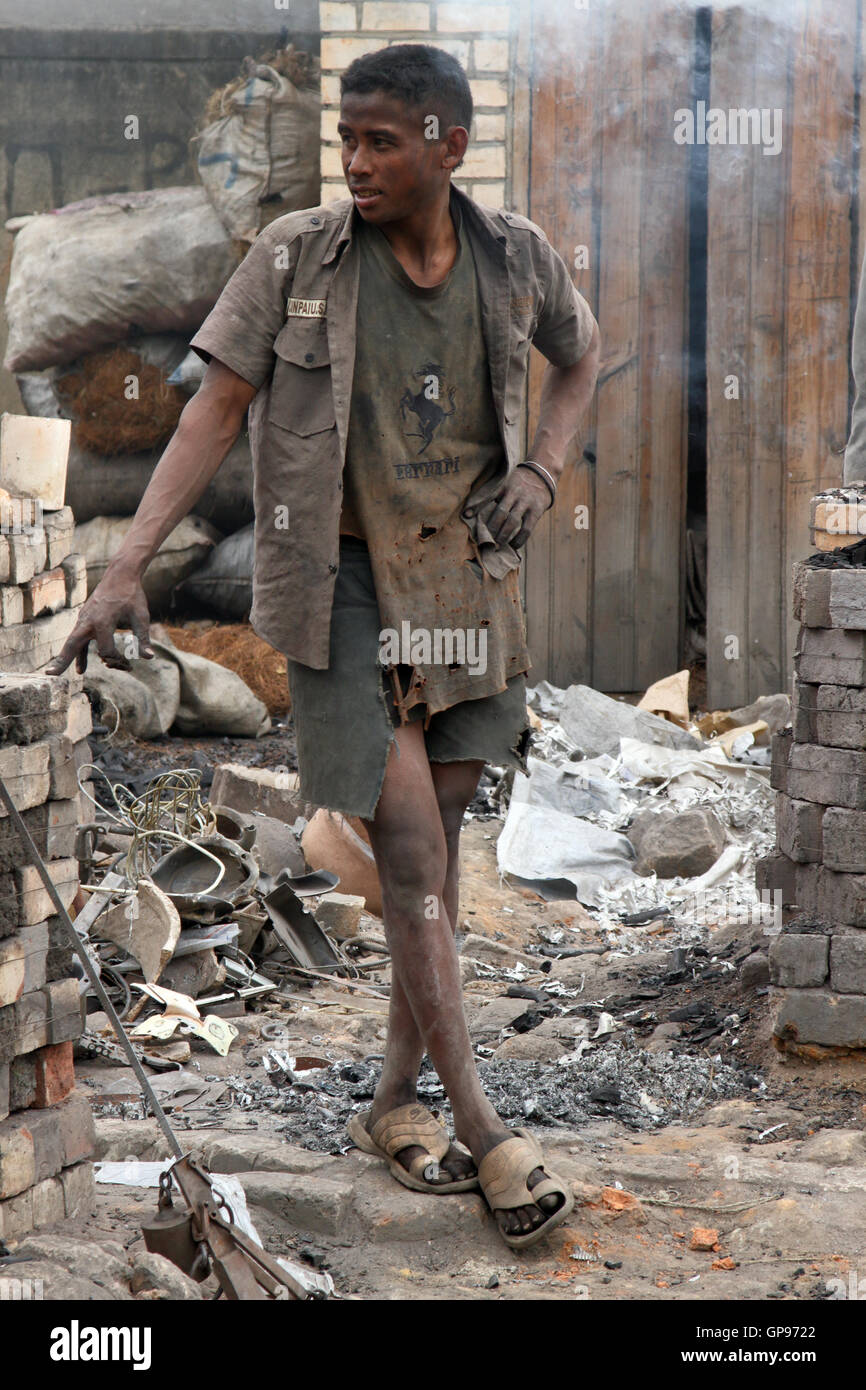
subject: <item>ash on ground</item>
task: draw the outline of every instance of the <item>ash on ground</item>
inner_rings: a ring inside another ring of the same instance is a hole
[[[515,1060],[501,1060],[478,1063],[483,1089],[505,1123],[576,1129],[591,1119],[614,1118],[633,1131],[651,1130],[695,1115],[699,1110],[722,1100],[751,1094],[762,1084],[749,1074],[707,1057],[651,1054],[613,1042],[601,1052],[564,1065]],[[333,1064],[314,1085],[276,1087],[242,1083],[251,1100],[246,1107],[264,1106],[287,1118],[279,1128],[289,1142],[315,1151],[334,1154],[346,1152],[351,1146],[346,1134],[346,1122],[353,1113],[370,1106],[382,1068],[379,1058]],[[419,1079],[418,1098],[451,1122],[450,1108],[441,1082],[426,1059]]]

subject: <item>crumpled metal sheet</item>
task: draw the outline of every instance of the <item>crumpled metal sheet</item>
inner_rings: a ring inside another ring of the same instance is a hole
[[[607,784],[620,787],[624,799],[620,811],[587,808],[574,823],[623,835],[637,806],[673,807],[680,811],[696,805],[711,807],[726,828],[730,845],[742,851],[736,864],[729,855],[721,865],[725,875],[717,883],[681,878],[666,880],[627,873],[605,884],[598,880],[586,905],[596,909],[600,936],[608,945],[629,955],[646,948],[646,931],[655,929],[653,922],[644,928],[623,927],[619,917],[667,902],[673,915],[674,928],[665,935],[665,945],[687,945],[705,942],[714,925],[761,922],[768,930],[777,925],[774,904],[762,902],[754,883],[755,861],[775,850],[774,793],[769,784],[769,769],[727,758],[723,749],[710,741],[702,750],[673,750],[631,739],[621,739],[620,757],[569,762],[570,741],[555,718],[546,717],[545,708],[553,707],[562,693],[542,682],[533,690],[543,729],[533,737],[533,752],[552,769],[534,781],[537,793],[557,784],[557,774],[564,765],[600,775]]]
[[[529,803],[529,778],[517,773],[507,818],[497,844],[497,859],[500,872],[516,875],[526,882],[546,881],[555,884],[563,881],[574,886],[579,900],[586,905],[599,905],[601,889],[610,887],[626,876],[632,877],[633,847],[624,836],[592,824],[589,820],[566,814],[549,806]],[[566,891],[560,891],[556,896],[565,897]]]

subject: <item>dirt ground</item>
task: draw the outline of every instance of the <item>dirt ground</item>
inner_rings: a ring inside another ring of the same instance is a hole
[[[265,1248],[331,1273],[338,1297],[368,1299],[808,1300],[841,1297],[865,1245],[866,1071],[859,1059],[810,1064],[782,1056],[771,1046],[771,996],[765,986],[743,987],[739,967],[760,943],[759,927],[709,929],[706,947],[679,954],[656,926],[639,928],[645,949],[633,956],[612,951],[592,914],[575,903],[547,903],[498,881],[495,854],[497,819],[473,819],[464,830],[460,935],[467,1013],[480,1064],[498,1078],[512,1122],[527,1122],[542,1141],[550,1165],[573,1186],[577,1204],[567,1223],[536,1248],[518,1254],[504,1246],[480,1195],[416,1195],[393,1182],[383,1165],[353,1148],[344,1133],[345,1116],[368,1101],[385,1036],[388,967],[356,980],[297,985],[293,1001],[233,1018],[240,1035],[224,1059],[196,1040],[183,1074],[200,1083],[202,1096],[165,1101],[184,1146],[201,1154],[214,1172],[238,1174]],[[73,1287],[97,1298],[130,1298],[129,1275],[144,1248],[140,1226],[155,1213],[155,1190],[99,1182],[87,1217],[29,1239],[27,1271],[47,1270],[46,1297],[65,1297]],[[153,1118],[145,1118],[128,1070],[92,1057],[78,1062],[79,1081],[95,1103],[99,1160],[159,1159],[169,1152]],[[262,1059],[275,1046],[328,1063],[324,1088],[272,1085]],[[212,1278],[201,1288],[181,1279],[137,1293],[138,1298],[202,1297],[216,1290]],[[617,1025],[574,1060],[574,1042],[606,1012]],[[582,953],[555,960],[545,937],[562,933],[559,947]],[[428,1074],[426,1103],[448,1109]]]

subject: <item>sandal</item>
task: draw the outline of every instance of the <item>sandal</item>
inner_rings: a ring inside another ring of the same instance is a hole
[[[520,1249],[533,1245],[565,1220],[574,1208],[574,1198],[569,1185],[545,1166],[546,1177],[530,1190],[526,1184],[527,1177],[536,1168],[544,1166],[542,1148],[528,1130],[516,1129],[513,1138],[504,1141],[490,1150],[480,1163],[478,1175],[482,1190],[492,1212],[537,1205],[539,1198],[554,1194],[563,1197],[563,1204],[534,1230],[524,1235],[509,1235],[500,1229],[501,1236],[510,1247]]]
[[[479,1176],[442,1183],[432,1183],[424,1180],[423,1173],[432,1164],[438,1165],[453,1145],[447,1131],[427,1108],[417,1103],[391,1110],[379,1119],[369,1132],[366,1125],[370,1112],[366,1111],[352,1116],[347,1125],[349,1135],[358,1148],[388,1162],[392,1176],[404,1186],[418,1192],[444,1194],[478,1190]],[[425,1152],[415,1157],[407,1168],[397,1161],[396,1153],[413,1146],[422,1148]]]

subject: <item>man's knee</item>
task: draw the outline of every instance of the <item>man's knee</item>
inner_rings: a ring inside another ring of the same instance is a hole
[[[447,868],[448,848],[444,831],[437,826],[384,826],[379,824],[373,832],[373,847],[384,900],[392,907],[408,916],[423,918],[430,899],[441,892]]]

